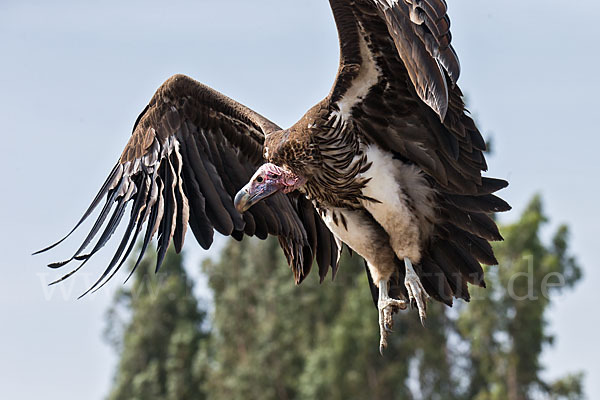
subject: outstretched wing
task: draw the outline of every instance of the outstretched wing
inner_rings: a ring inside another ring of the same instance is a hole
[[[188,223],[200,245],[207,250],[212,243],[214,230],[241,240],[244,234],[265,239],[269,234],[278,236],[298,283],[309,273],[314,256],[318,260],[321,280],[330,266],[335,272],[337,251],[336,244],[310,202],[298,194],[275,194],[241,214],[233,207],[233,197],[264,161],[262,155],[265,135],[280,129],[277,125],[244,106],[184,75],[175,75],[166,81],[157,91],[134,125],[133,133],[119,160],[90,206],[70,233],[63,239],[40,252],[46,251],[58,245],[82,224],[105,198],[105,203],[89,233],[73,256],[66,261],[50,264],[51,268],[59,268],[73,261],[82,261],[81,265],[54,283],[64,280],[78,270],[106,244],[123,218],[128,204],[132,204],[124,235],[108,267],[90,290],[99,287],[113,276],[131,253],[138,237],[142,233],[142,247],[133,271],[141,260],[152,238],[157,234],[158,242],[157,271],[172,240],[177,251],[182,248]],[[87,247],[102,232],[92,248],[86,253]]]
[[[337,107],[344,118],[352,121],[359,131],[371,140],[416,164],[437,181],[441,188],[452,193],[475,194],[504,186],[503,182],[481,177],[481,171],[488,169],[484,157],[485,143],[472,119],[467,115],[460,90],[456,84],[460,71],[458,59],[451,45],[450,24],[444,0],[330,0],[338,29],[341,48],[341,61],[337,79],[330,96],[333,107]]]
[[[430,295],[451,305],[452,296],[468,299],[467,282],[484,285],[483,272],[478,262],[489,264],[497,263],[488,240],[502,240],[498,230],[488,213],[509,210],[510,206],[492,193],[506,186],[506,181],[480,176],[487,168],[484,153],[486,145],[479,131],[465,109],[461,91],[456,84],[460,71],[458,59],[451,45],[450,23],[445,0],[330,0],[340,39],[341,59],[337,78],[329,97],[331,109],[368,142],[377,144],[405,162],[416,165],[426,173],[437,193],[434,229],[427,242],[419,268],[422,280]]]

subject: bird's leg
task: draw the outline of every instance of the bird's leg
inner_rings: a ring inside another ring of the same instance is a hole
[[[379,291],[378,304],[379,316],[380,338],[380,353],[383,354],[383,350],[387,345],[387,335],[392,331],[393,321],[392,315],[395,307],[402,309],[407,309],[407,303],[405,300],[401,300],[390,298],[388,292],[388,280],[383,279],[379,281]]]
[[[410,304],[416,303],[421,321],[424,326],[424,321],[426,317],[426,303],[429,298],[429,296],[425,290],[409,259],[405,257],[404,259],[405,267],[405,286],[408,292]]]

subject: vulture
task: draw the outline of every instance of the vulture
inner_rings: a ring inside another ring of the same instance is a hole
[[[451,306],[454,297],[469,301],[468,283],[485,287],[482,264],[497,265],[490,241],[503,240],[490,214],[511,209],[495,192],[507,186],[507,181],[481,176],[488,169],[484,155],[487,145],[467,111],[457,82],[460,72],[459,60],[451,44],[450,24],[445,0],[329,0],[341,43],[339,70],[330,93],[288,129],[284,129],[254,111],[185,75],[174,75],[161,85],[136,121],[130,139],[104,184],[71,234],[101,205],[90,231],[71,259],[49,265],[55,269],[77,260],[81,264],[53,284],[73,275],[107,243],[120,223],[126,225],[114,256],[91,290],[97,289],[115,275],[140,239],[141,247],[133,273],[153,237],[157,238],[157,271],[171,242],[181,251],[188,225],[202,248],[210,248],[215,231],[241,241],[245,235],[266,239],[269,235],[277,236],[298,285],[302,282],[316,262],[321,282],[330,270],[335,277],[343,244],[364,259],[372,296],[379,314],[380,350],[385,349],[395,313],[412,305],[424,321],[427,301],[431,298]],[[49,250],[70,236],[41,251]]]

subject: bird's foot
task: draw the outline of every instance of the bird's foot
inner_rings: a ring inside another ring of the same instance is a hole
[[[405,272],[405,286],[409,296],[410,305],[416,305],[418,309],[420,318],[423,325],[426,317],[426,309],[427,301],[430,297],[425,290],[409,259],[405,257],[404,259],[406,271]]]
[[[401,300],[390,298],[388,294],[388,280],[381,280],[379,283],[379,295],[378,304],[379,316],[380,338],[380,353],[383,354],[383,350],[387,347],[387,335],[392,332],[393,323],[393,319],[392,315],[396,308],[401,309],[407,309],[407,303],[405,300]]]

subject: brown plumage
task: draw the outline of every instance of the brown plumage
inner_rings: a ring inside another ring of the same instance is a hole
[[[126,204],[133,204],[126,231],[112,261],[92,289],[111,278],[131,252],[136,239],[142,234],[143,244],[138,263],[153,236],[158,235],[158,270],[171,239],[180,251],[188,224],[203,249],[211,246],[214,230],[241,240],[243,236],[278,237],[298,284],[307,276],[315,259],[318,265],[321,281],[331,268],[335,273],[343,241],[366,259],[371,285],[390,280],[390,295],[399,298],[412,298],[410,291],[401,284],[412,263],[426,293],[450,305],[453,297],[468,298],[467,282],[484,286],[483,272],[479,262],[492,264],[496,261],[488,241],[502,239],[489,213],[510,210],[508,204],[492,194],[508,184],[504,181],[480,176],[487,168],[484,155],[485,143],[466,110],[457,83],[460,71],[459,61],[451,45],[450,25],[444,0],[330,0],[340,39],[340,63],[337,78],[328,96],[308,111],[293,127],[283,130],[269,120],[229,98],[185,76],[175,74],[160,87],[135,123],[132,135],[120,159],[75,230],[106,197],[105,205],[84,243],[69,260],[51,265],[54,269],[76,259],[83,264],[107,242],[124,215]],[[105,224],[97,244],[86,254],[85,249]]]

